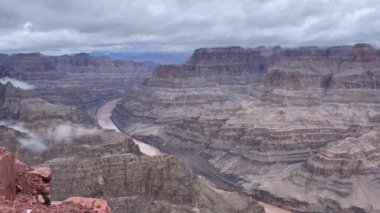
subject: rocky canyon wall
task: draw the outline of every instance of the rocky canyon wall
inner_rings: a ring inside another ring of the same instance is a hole
[[[379,131],[380,95],[380,50],[366,44],[358,44],[353,46],[284,48],[268,48],[262,47],[251,49],[238,47],[197,49],[186,63],[182,65],[157,67],[150,78],[122,102],[113,112],[113,118],[124,131],[137,137],[146,138],[146,142],[170,149],[184,149],[211,162],[220,172],[238,177],[243,188],[249,194],[295,211],[324,211],[341,212],[380,211],[373,200],[360,199],[361,190],[366,191],[367,197],[376,197],[376,191],[370,189],[378,185],[376,178],[368,178],[377,176],[373,169],[366,170],[365,164],[372,165],[376,158],[371,158],[367,161],[355,160],[351,163],[345,161],[326,160],[323,153],[348,138],[358,138],[356,143],[351,143],[352,149],[363,150],[361,136]],[[312,196],[307,189],[320,186],[321,182],[325,182],[324,193],[318,191]],[[335,159],[351,155],[349,150],[342,149],[340,154],[330,156]],[[351,173],[358,181],[351,181],[344,176]],[[356,173],[360,166],[369,173],[364,174]],[[333,165],[340,163],[345,169],[336,169]],[[372,153],[377,153],[377,149],[373,149]],[[299,181],[298,177],[305,181]]]
[[[196,212],[215,213],[220,212],[259,213],[263,212],[263,208],[255,200],[239,194],[216,189],[214,185],[205,180],[194,175],[181,159],[171,156],[161,156],[153,157],[143,156],[133,139],[122,133],[112,130],[103,130],[86,124],[84,112],[70,106],[49,102],[35,95],[33,91],[23,90],[8,83],[4,85],[0,84],[1,97],[0,108],[2,112],[0,119],[0,146],[6,147],[14,153],[4,152],[0,147],[0,212],[25,212],[27,208],[37,212],[98,212],[110,213],[109,204],[113,212],[149,213],[154,212]],[[29,174],[32,170],[26,166],[15,178],[12,169],[15,156],[22,161],[35,166],[53,169],[51,177],[35,178],[34,174]],[[50,187],[46,187],[45,179],[49,180]],[[75,195],[84,197],[70,197]]]
[[[7,77],[29,83],[34,89],[39,96],[53,103],[62,103],[67,105],[78,106],[88,108],[113,98],[120,97],[129,92],[131,88],[139,84],[150,76],[155,64],[149,62],[115,61],[107,57],[96,58],[84,53],[68,56],[47,56],[37,53],[28,53],[26,54],[0,55],[0,78]]]

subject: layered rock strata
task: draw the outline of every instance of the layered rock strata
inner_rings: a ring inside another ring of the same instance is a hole
[[[43,211],[62,212],[61,210],[72,212],[91,212],[88,208],[98,212],[108,213],[109,210],[100,199],[68,198],[73,195],[106,199],[114,212],[253,212],[263,212],[263,208],[254,200],[238,194],[219,190],[204,180],[200,180],[190,172],[181,160],[169,156],[151,157],[143,156],[133,139],[122,133],[111,130],[102,130],[83,125],[84,121],[80,119],[83,114],[79,111],[67,106],[47,102],[28,93],[17,89],[8,84],[4,87],[3,100],[1,106],[9,120],[0,122],[0,144],[8,147],[15,152],[17,158],[32,164],[43,164],[52,167],[53,172],[51,186],[52,199],[57,200],[64,200],[59,206],[55,205],[49,206],[50,201],[50,192],[41,181],[50,180],[49,175],[45,175],[45,170],[23,171],[17,183],[26,195],[20,198],[15,208],[24,209],[31,208]],[[41,203],[30,199],[30,195],[40,197]],[[34,180],[37,172],[41,177],[36,182],[28,180]],[[22,103],[29,104],[26,108]],[[83,208],[77,211],[77,207]]]
[[[5,120],[17,120],[21,122],[32,122],[41,120],[54,119],[58,119],[63,120],[74,123],[85,123],[89,118],[77,109],[73,107],[67,106],[60,104],[53,104],[43,99],[38,97],[34,92],[28,91],[23,90],[16,87],[11,83],[7,83],[6,85],[0,84],[0,119]]]
[[[26,54],[0,55],[0,78],[7,77],[27,82],[33,86],[36,93],[48,101],[54,103],[62,103],[66,105],[78,106],[87,109],[91,109],[106,100],[122,96],[134,86],[138,85],[148,77],[150,76],[155,64],[149,62],[115,61],[109,58],[104,57],[100,58],[92,57],[88,54],[82,53],[70,56],[66,55],[62,56],[47,56],[37,53]]]
[[[110,149],[121,152],[127,151],[132,153],[141,154],[130,138],[122,134],[110,131],[103,131],[95,128],[88,124],[85,114],[75,108],[59,104],[52,104],[43,99],[37,97],[32,93],[16,88],[9,83],[4,86],[0,85],[3,91],[0,95],[3,101],[0,104],[1,118],[0,125],[0,146],[4,146],[16,154],[17,158],[29,164],[39,164],[51,159],[58,157],[67,157],[90,152],[89,150],[96,150],[91,153],[101,153],[109,151]]]
[[[259,47],[254,49],[246,49],[238,47],[197,49],[185,65],[175,66],[159,66],[148,80],[117,106],[113,113],[113,119],[122,130],[149,143],[168,150],[185,150],[207,160],[223,173],[236,176],[244,188],[261,199],[273,202],[280,192],[288,193],[288,187],[279,187],[281,182],[270,184],[263,191],[259,186],[264,180],[276,177],[288,178],[293,168],[304,168],[312,158],[347,137],[357,138],[369,132],[379,130],[380,95],[379,91],[380,85],[380,51],[366,44],[358,44],[354,46],[346,46],[322,48],[316,47],[304,47],[292,49]],[[306,192],[297,192],[297,199],[277,204],[296,211],[330,210],[341,211],[358,208],[368,212],[380,209],[373,209],[359,199],[348,206],[343,195],[338,193],[330,199],[323,200],[311,207],[312,198],[304,200]],[[350,195],[354,196],[357,190],[348,190]],[[333,191],[334,183],[325,187]],[[364,188],[370,188],[372,184],[364,184]],[[296,183],[290,182],[289,188]],[[284,176],[278,174],[280,170]],[[303,186],[310,183],[303,182]]]
[[[0,105],[4,116],[0,117],[0,136],[1,136],[0,145],[5,147],[17,155],[18,159],[29,164],[40,164],[57,157],[70,157],[78,155],[84,156],[89,154],[100,155],[111,152],[120,153],[126,152],[141,155],[140,151],[131,138],[123,134],[112,131],[105,131],[95,128],[87,123],[86,114],[75,108],[60,104],[53,104],[35,96],[32,92],[19,89],[9,83],[3,86],[0,83],[0,89],[4,88],[1,94],[3,101]]]
[[[368,133],[358,138],[353,138],[349,137],[336,143],[331,143],[321,152],[311,157],[304,163],[299,165],[289,166],[286,171],[282,171],[276,172],[276,175],[269,179],[260,178],[260,185],[252,191],[256,196],[263,196],[275,203],[279,205],[287,204],[298,211],[307,212],[379,212],[379,206],[377,200],[380,190],[379,181],[379,157],[379,149],[380,135],[378,131]],[[286,185],[287,191],[280,190],[272,186],[279,186]]]
[[[216,189],[206,181],[193,176],[182,161],[172,156],[143,157],[137,158],[130,154],[121,154],[117,155],[107,155],[95,158],[85,159],[76,158],[64,159],[57,159],[49,162],[53,170],[54,177],[52,185],[53,199],[64,199],[71,194],[77,194],[83,196],[106,197],[114,212],[217,212],[264,212],[262,208],[255,201],[242,197],[235,193],[227,192]]]

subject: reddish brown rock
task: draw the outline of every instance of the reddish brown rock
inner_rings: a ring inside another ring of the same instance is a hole
[[[15,170],[16,174],[26,173],[31,170],[32,170],[32,168],[24,163],[16,159],[15,162]]]
[[[40,195],[42,198],[42,202],[47,205],[51,204],[50,196],[50,192],[49,185],[51,177],[51,170],[48,168],[43,168],[41,167],[39,168],[27,170],[25,169],[18,173],[17,174],[16,182],[17,186],[18,193],[25,194],[29,195],[34,197],[34,200],[39,200],[37,199]]]
[[[51,179],[52,172],[50,168],[46,167],[35,167],[37,168],[33,168],[33,170],[29,171],[28,174],[35,175],[41,177],[43,181],[49,182]]]
[[[15,158],[14,154],[13,154],[9,152],[4,148],[0,148],[0,198],[2,198],[6,201],[13,203],[13,202],[15,198],[15,178],[16,180],[15,172],[15,168],[14,164]]]
[[[15,156],[4,148],[0,147],[0,213],[24,213],[29,210],[36,213],[64,213],[68,212],[79,213],[112,213],[106,201],[100,199],[96,199],[75,197],[72,202],[65,202],[58,205],[51,205],[49,184],[51,179],[51,172],[50,168],[44,167],[40,167],[32,168],[19,161],[15,160]]]
[[[66,203],[71,203],[76,204],[82,206],[86,208],[92,209],[94,212],[99,213],[111,213],[111,210],[108,204],[105,200],[92,198],[74,197],[70,197],[63,202]]]

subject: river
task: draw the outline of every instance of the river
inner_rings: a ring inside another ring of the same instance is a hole
[[[121,132],[111,119],[111,115],[113,110],[116,106],[117,102],[118,102],[122,99],[117,99],[106,103],[100,107],[97,111],[96,115],[98,123],[103,129],[110,129],[115,130],[119,132]],[[153,156],[162,155],[161,151],[156,148],[152,146],[142,142],[135,139],[133,139],[135,143],[139,146],[141,152],[149,156]],[[291,213],[290,211],[283,209],[280,208],[267,203],[261,202],[260,202],[263,206],[265,209],[266,213]],[[190,162],[196,162],[198,161],[193,160]],[[187,160],[186,158],[185,161]]]
[[[267,203],[262,202],[258,202],[264,207],[266,213],[292,213],[291,211],[283,209]]]
[[[121,132],[111,119],[111,115],[113,110],[116,106],[117,102],[121,100],[122,99],[118,99],[108,102],[100,107],[97,111],[96,115],[98,123],[103,129],[108,129],[115,130],[119,132]],[[142,142],[135,139],[133,139],[135,143],[139,146],[141,152],[149,156],[155,156],[163,154],[156,148],[152,146]]]

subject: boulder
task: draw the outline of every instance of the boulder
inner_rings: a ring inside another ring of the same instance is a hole
[[[111,210],[108,204],[105,200],[92,198],[76,197],[70,197],[63,202],[66,203],[72,203],[77,204],[86,208],[92,209],[94,212],[99,213],[111,213]]]

